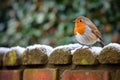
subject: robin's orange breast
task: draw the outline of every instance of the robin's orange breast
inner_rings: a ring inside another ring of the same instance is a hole
[[[82,44],[86,45],[90,45],[95,43],[98,39],[96,36],[96,34],[95,36],[93,32],[92,34],[91,28],[90,30],[89,26],[85,26],[85,30],[82,36],[80,33],[81,32],[77,32],[75,36],[76,40]]]
[[[79,23],[75,23],[74,34],[75,36],[78,32],[81,36],[82,35],[85,33],[86,24],[81,22]]]

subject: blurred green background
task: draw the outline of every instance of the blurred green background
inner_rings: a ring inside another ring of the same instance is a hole
[[[75,18],[81,15],[87,16],[89,18],[94,22],[99,29],[103,36],[103,38],[105,42],[105,44],[107,44],[111,42],[115,42],[120,43],[120,0],[0,0],[0,46],[9,46],[7,47],[19,45],[20,46],[26,46],[34,44],[45,44],[53,46],[57,46],[59,45],[73,43],[78,42],[74,39],[73,32],[74,25],[73,21]]]

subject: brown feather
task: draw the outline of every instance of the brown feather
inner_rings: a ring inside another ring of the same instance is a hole
[[[89,18],[82,16],[81,16],[77,18],[78,20],[78,18],[82,21],[89,26],[92,31],[93,35],[94,33],[96,37],[99,38],[100,41],[99,42],[103,48],[104,45],[101,33],[99,31],[97,28]]]
[[[92,30],[92,31],[96,36],[97,37],[102,41],[103,41],[101,34],[102,33],[100,33],[96,30]]]
[[[97,28],[89,18],[82,16],[78,17],[83,20],[82,21],[86,23],[90,28],[91,29],[93,34],[95,34],[98,39],[99,37],[100,42],[99,42],[103,48],[104,44],[101,33],[99,31]]]

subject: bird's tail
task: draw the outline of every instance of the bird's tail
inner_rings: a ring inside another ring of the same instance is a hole
[[[99,41],[99,42],[101,46],[102,47],[106,46],[105,45],[103,41]]]

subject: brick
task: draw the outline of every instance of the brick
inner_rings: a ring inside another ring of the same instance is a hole
[[[86,71],[88,70],[75,70],[69,71],[71,70],[66,70],[64,73],[63,71],[62,78],[61,80],[109,80],[108,77],[109,77],[108,72],[108,71],[92,70],[88,71],[90,70]]]
[[[88,49],[77,49],[73,54],[72,60],[73,64],[78,65],[93,65],[98,63],[98,61],[95,55],[93,55],[93,53]]]
[[[109,46],[109,47],[104,48],[101,52],[100,55],[99,54],[97,58],[101,64],[115,64],[120,63],[120,52],[117,48]]]
[[[25,69],[23,76],[23,80],[56,80],[56,69]]]
[[[3,55],[4,54],[0,53],[0,66],[4,65],[2,64],[3,60],[2,61],[3,57]]]
[[[71,50],[68,48],[69,49],[65,48],[60,48],[62,49],[57,49],[52,52],[49,58],[49,63],[52,64],[68,64],[72,62],[71,58],[72,58],[71,54]]]
[[[48,57],[46,53],[43,52],[47,49],[43,48],[39,48],[41,49],[35,48],[35,49],[31,49],[31,50],[28,49],[25,51],[24,52],[22,55],[22,59],[21,57],[22,60],[22,64],[24,65],[28,65],[35,64],[33,65],[38,64],[46,64],[48,61]]]
[[[20,80],[20,71],[18,70],[0,70],[0,80]]]
[[[3,60],[3,65],[6,66],[13,66],[21,64],[20,63],[19,57],[17,52],[15,51],[17,50],[13,50],[11,51],[10,51],[4,55]]]
[[[116,80],[120,80],[120,70],[117,70],[115,76],[116,77],[112,79]]]

